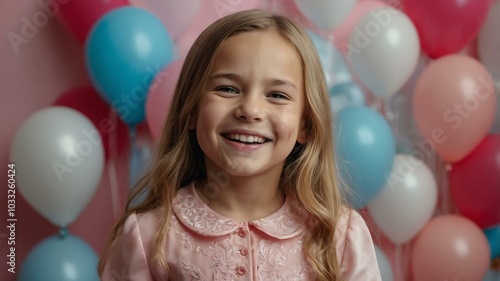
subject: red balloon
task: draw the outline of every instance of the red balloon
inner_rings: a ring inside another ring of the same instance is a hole
[[[105,153],[105,159],[108,160],[110,156],[119,154],[128,146],[129,140],[128,127],[108,105],[91,86],[82,86],[80,87],[73,88],[63,93],[54,103],[54,105],[64,106],[72,108],[84,114],[94,125],[99,131],[104,149]],[[110,147],[110,141],[114,146],[112,151]]]
[[[422,48],[430,57],[435,58],[448,54],[458,52],[474,39],[480,30],[487,16],[489,9],[491,0],[417,0],[402,0],[404,12],[410,17],[418,30]]]
[[[47,9],[52,11],[52,13],[57,15],[59,19],[63,24],[83,45],[89,32],[94,23],[102,16],[113,9],[123,6],[129,5],[128,0],[88,0],[84,1],[76,0],[52,0],[51,7],[47,8]]]
[[[451,195],[457,207],[464,216],[469,218],[482,228],[486,228],[500,223],[500,135],[488,135],[467,157],[453,165],[449,174],[449,178]]]

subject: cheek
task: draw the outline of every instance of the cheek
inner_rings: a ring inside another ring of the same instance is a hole
[[[295,138],[299,130],[300,124],[300,116],[297,112],[297,110],[282,110],[275,113],[271,119],[273,126],[277,133],[288,138]]]

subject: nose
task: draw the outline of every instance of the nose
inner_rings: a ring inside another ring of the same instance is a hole
[[[238,106],[235,111],[235,117],[243,121],[250,122],[258,121],[262,121],[265,115],[265,110],[263,101],[264,97],[260,94],[256,93],[250,93],[252,94],[243,95]]]

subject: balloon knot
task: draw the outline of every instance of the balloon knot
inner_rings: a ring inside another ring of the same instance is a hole
[[[69,231],[67,227],[62,227],[59,231],[59,237],[61,238],[65,238],[69,235]]]

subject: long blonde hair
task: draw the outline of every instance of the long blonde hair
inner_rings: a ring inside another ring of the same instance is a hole
[[[269,14],[260,10],[249,10],[230,15],[220,19],[207,28],[195,41],[186,58],[180,74],[171,106],[158,147],[157,155],[151,171],[142,178],[129,196],[126,211],[113,227],[99,265],[99,272],[102,272],[109,247],[121,230],[127,217],[133,213],[145,212],[158,207],[163,208],[163,214],[155,240],[156,251],[153,260],[157,261],[167,270],[169,270],[161,250],[166,232],[169,227],[169,220],[172,216],[171,202],[180,188],[193,181],[205,178],[204,156],[197,142],[194,132],[189,130],[189,125],[195,111],[219,46],[229,37],[245,32],[268,30],[274,30],[289,42],[300,58],[303,70],[306,101],[305,111],[307,140],[304,144],[296,146],[286,160],[281,179],[281,188],[286,195],[295,197],[312,216],[313,222],[304,242],[305,253],[316,274],[317,280],[343,280],[340,274],[335,242],[336,225],[344,202],[338,187],[334,155],[330,104],[322,67],[314,46],[308,36],[298,24],[283,16]],[[144,201],[136,206],[132,206],[133,199],[147,189],[148,194]]]

